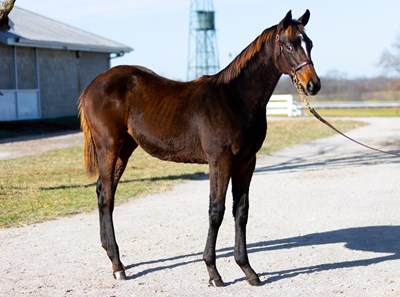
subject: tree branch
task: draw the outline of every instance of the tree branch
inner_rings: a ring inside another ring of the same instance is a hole
[[[5,0],[1,3],[0,4],[0,29],[9,29],[8,22],[8,16],[11,11],[13,8],[16,0]]]

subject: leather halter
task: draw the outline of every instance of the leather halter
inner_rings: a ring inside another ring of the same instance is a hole
[[[276,36],[275,46],[276,58],[276,62],[280,56],[281,58],[282,56],[282,60],[291,71],[290,75],[292,76],[292,80],[298,70],[299,71],[302,68],[307,65],[314,65],[312,61],[310,60],[303,62],[294,67],[291,67],[286,59],[284,58],[283,53],[283,48],[281,44],[280,38],[280,34],[279,32]]]

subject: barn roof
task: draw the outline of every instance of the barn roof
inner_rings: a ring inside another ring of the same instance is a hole
[[[132,51],[132,48],[125,45],[79,29],[52,19],[15,6],[9,15],[10,22],[9,24],[11,28],[7,31],[0,31],[0,43],[16,46],[23,46],[30,47],[85,51],[111,53],[121,54]]]

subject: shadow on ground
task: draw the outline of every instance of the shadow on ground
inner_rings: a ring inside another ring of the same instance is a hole
[[[325,245],[343,243],[345,248],[357,251],[365,251],[379,254],[375,257],[370,257],[363,259],[325,263],[321,263],[317,265],[301,267],[288,267],[288,269],[279,271],[262,272],[258,275],[268,277],[266,283],[276,282],[283,279],[290,278],[303,274],[308,274],[323,271],[328,271],[345,268],[361,267],[376,264],[387,261],[400,260],[400,226],[371,226],[369,227],[362,227],[343,229],[300,236],[260,242],[248,244],[248,253],[266,253],[269,251],[292,249],[303,247],[311,247],[316,248],[321,245]],[[153,272],[176,268],[182,266],[202,261],[202,252],[194,252],[183,255],[178,255],[174,257],[158,259],[128,265],[126,270],[143,266],[144,270],[135,274],[130,276],[129,279],[135,279]],[[217,258],[229,257],[233,257],[233,247],[228,247],[217,250]],[[226,284],[232,284],[246,279],[244,277]]]
[[[279,153],[272,156],[277,157],[284,157],[286,161],[284,162],[263,166],[256,167],[255,173],[259,174],[271,172],[275,172],[286,173],[302,171],[312,171],[332,169],[345,167],[364,166],[368,166],[382,164],[400,164],[400,157],[374,152],[370,152],[359,154],[346,154],[344,157],[339,154],[335,154],[335,158],[326,154],[335,148],[322,148],[318,153],[300,157],[289,158],[286,156],[280,156]],[[392,151],[395,153],[400,153],[400,151]]]
[[[154,181],[173,180],[204,180],[208,179],[208,175],[202,172],[195,172],[195,173],[175,175],[158,176],[146,178],[128,179],[124,179],[119,182],[119,184],[122,184],[138,182]],[[63,185],[51,187],[40,187],[40,190],[44,191],[48,191],[64,189],[85,188],[92,187],[96,187],[96,181],[92,183],[82,185],[82,184]]]

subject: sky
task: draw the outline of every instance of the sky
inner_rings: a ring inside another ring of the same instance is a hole
[[[381,54],[386,49],[390,49],[400,36],[400,0],[365,1],[359,0],[339,0],[331,1],[309,0],[287,0],[283,1],[257,0],[214,0],[215,20],[220,66],[223,68],[265,29],[277,24],[292,9],[293,18],[298,18],[309,8],[311,17],[305,31],[314,44],[312,56],[317,72],[320,76],[340,76],[348,78],[372,77],[386,74],[378,64]],[[186,80],[188,54],[189,32],[190,0],[58,0],[54,1],[44,0],[17,0],[15,5],[127,45],[135,50],[123,57],[112,60],[112,66],[125,64],[146,66],[159,74],[172,79]]]

